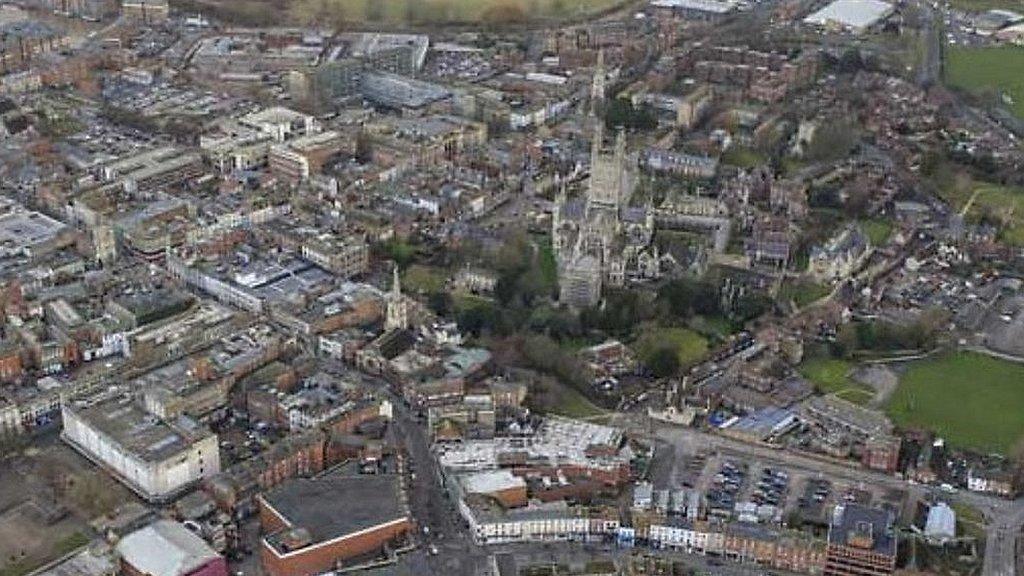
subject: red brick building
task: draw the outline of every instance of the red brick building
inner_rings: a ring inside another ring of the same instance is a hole
[[[398,548],[413,529],[411,517],[405,504],[399,476],[392,475],[351,475],[341,470],[313,479],[293,479],[258,497],[260,523],[263,535],[260,548],[262,567],[271,576],[310,576],[369,560],[381,554],[386,547]]]

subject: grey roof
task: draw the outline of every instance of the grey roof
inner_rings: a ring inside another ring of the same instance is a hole
[[[182,576],[190,573],[220,556],[198,536],[190,531],[181,524],[170,520],[159,520],[127,536],[119,542],[116,548],[118,555],[140,573],[152,576]]]
[[[380,475],[353,475],[346,471],[340,470],[326,475],[310,479],[293,479],[263,495],[262,499],[290,524],[291,529],[306,529],[314,542],[323,542],[394,521],[408,518],[408,511],[404,503],[398,476],[386,474]],[[267,536],[267,542],[279,550],[282,533]]]
[[[829,545],[850,546],[857,547],[853,541],[860,537],[870,538],[870,550],[876,553],[892,556],[896,556],[896,539],[894,533],[894,524],[895,520],[892,512],[879,508],[875,508],[854,504],[847,504],[837,506],[833,515],[828,537]]]
[[[114,398],[80,409],[65,405],[65,410],[76,414],[93,429],[109,438],[127,452],[146,462],[161,462],[185,451],[194,444],[211,436],[212,432],[189,418],[182,416],[173,421],[164,421],[148,413],[130,399],[122,398]]]

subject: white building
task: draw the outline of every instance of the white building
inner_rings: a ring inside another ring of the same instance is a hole
[[[941,544],[956,538],[956,515],[954,510],[943,502],[939,502],[930,508],[927,516],[925,528],[925,536],[929,541]]]
[[[721,533],[698,528],[690,524],[668,525],[660,525],[656,524],[649,527],[648,538],[654,547],[665,549],[684,550],[688,553],[699,553],[703,554],[709,551],[717,551],[721,549],[723,537]]]
[[[876,23],[888,17],[894,10],[893,5],[882,0],[836,0],[806,17],[804,23],[825,28],[847,30],[857,33],[862,32]]]
[[[81,453],[114,474],[117,478],[148,501],[161,502],[169,500],[200,481],[220,472],[219,449],[217,436],[188,417],[180,417],[172,422],[163,421],[144,411],[130,398],[118,397],[83,407],[64,405],[62,411],[64,428],[61,437]]]
[[[582,515],[563,501],[540,504],[533,504],[525,508],[500,511],[492,509],[484,510],[472,508],[461,499],[459,505],[463,516],[467,521],[474,540],[480,545],[517,542],[554,541],[587,541],[615,533],[619,527],[619,521],[615,519],[599,518],[590,518]]]
[[[243,125],[256,129],[278,142],[282,142],[298,136],[314,134],[320,131],[320,127],[315,117],[282,107],[271,107],[242,117],[240,121]]]

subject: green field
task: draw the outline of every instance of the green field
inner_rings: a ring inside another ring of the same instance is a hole
[[[171,0],[172,6],[180,10],[199,11],[230,23],[248,25],[277,25],[285,23],[342,27],[348,24],[413,25],[476,23],[504,25],[543,20],[564,20],[594,15],[619,6],[624,0]]]
[[[814,282],[808,279],[794,280],[787,279],[780,288],[778,298],[782,302],[795,302],[796,306],[801,308],[826,296],[831,292],[831,288]]]
[[[884,246],[888,241],[892,231],[892,225],[888,220],[873,219],[860,222],[861,227],[870,240],[873,247],[877,247]]]
[[[1024,366],[974,353],[961,352],[914,363],[901,378],[899,387],[888,402],[887,413],[899,426],[930,429],[957,446],[984,452],[997,452],[1005,454],[1024,434]]]
[[[414,293],[431,293],[440,291],[444,289],[447,276],[444,270],[419,264],[415,264],[406,269],[402,274],[402,290]]]
[[[825,394],[832,393],[848,401],[861,405],[867,405],[874,396],[873,389],[852,380],[848,375],[853,368],[853,364],[843,360],[827,358],[815,358],[804,361],[799,368],[802,375],[815,385],[818,391]]]
[[[1020,12],[1024,12],[1024,0],[950,0],[950,6],[956,9],[968,12],[979,12],[994,9],[1010,10]]]
[[[949,47],[946,53],[947,57],[945,68],[946,82],[952,86],[977,94],[988,92],[1004,95],[1010,99],[1009,108],[1017,117],[1024,118],[1024,47],[1002,46],[981,48]]]
[[[705,355],[708,349],[708,341],[697,332],[684,328],[666,328],[657,326],[645,327],[643,334],[639,339],[636,346],[637,352],[641,358],[645,358],[658,348],[667,345],[676,348],[680,366],[685,367],[693,365]]]
[[[721,158],[722,163],[742,168],[748,169],[767,164],[767,159],[760,153],[750,148],[737,146],[733,146],[725,152]]]
[[[532,409],[544,413],[556,414],[571,418],[592,418],[607,414],[607,412],[593,403],[579,391],[571,386],[560,382],[552,378],[542,380],[531,387],[527,400],[527,405]]]

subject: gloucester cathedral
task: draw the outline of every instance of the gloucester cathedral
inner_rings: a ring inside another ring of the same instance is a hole
[[[552,228],[552,243],[559,271],[560,302],[578,308],[592,306],[599,302],[603,286],[622,286],[629,278],[653,278],[659,275],[658,254],[652,243],[654,228],[654,213],[650,206],[641,207],[629,205],[637,181],[636,162],[628,162],[625,134],[620,131],[610,152],[603,150],[603,136],[600,123],[596,121],[591,153],[590,177],[584,192],[575,198],[568,198],[564,188],[560,190],[553,209]]]

